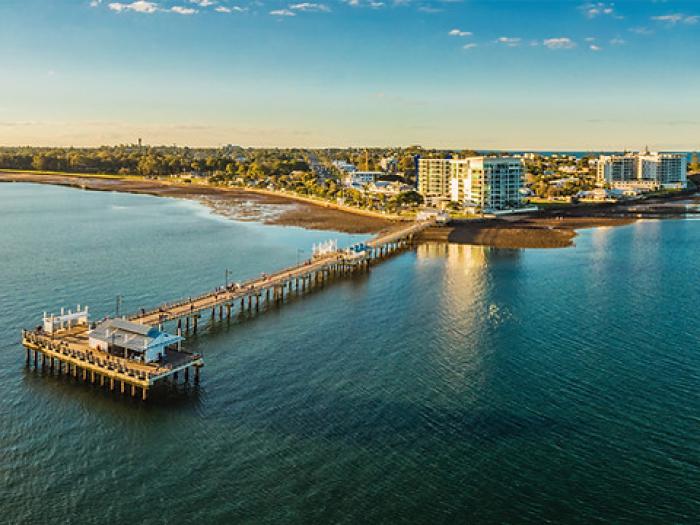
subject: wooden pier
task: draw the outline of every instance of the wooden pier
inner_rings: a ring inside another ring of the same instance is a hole
[[[232,284],[214,289],[197,297],[191,297],[126,316],[124,323],[161,328],[167,322],[177,322],[177,335],[196,333],[201,319],[209,316],[211,321],[229,319],[236,313],[257,312],[262,308],[281,304],[292,294],[305,294],[322,287],[330,280],[366,271],[374,264],[409,246],[415,235],[434,223],[427,221],[411,224],[351,248],[320,254],[300,264],[238,285]],[[127,357],[126,349],[123,356],[90,345],[91,327],[84,316],[83,323],[61,325],[50,334],[41,329],[22,331],[22,343],[26,350],[26,366],[42,367],[58,374],[66,373],[87,382],[99,385],[121,393],[146,400],[150,390],[156,383],[168,379],[176,381],[181,372],[185,382],[189,382],[190,370],[193,370],[194,381],[199,382],[200,370],[204,364],[201,356],[183,351],[178,343],[177,348],[169,347],[157,361],[147,362]]]

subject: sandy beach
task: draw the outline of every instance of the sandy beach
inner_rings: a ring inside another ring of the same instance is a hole
[[[282,195],[278,196],[267,193],[260,193],[239,188],[225,188],[200,185],[178,185],[151,179],[117,178],[108,178],[64,175],[4,172],[0,170],[0,182],[23,182],[60,185],[80,188],[96,191],[116,191],[196,200],[210,207],[217,213],[234,219],[256,221],[277,225],[294,226],[311,229],[339,231],[347,233],[377,233],[391,227],[394,221],[325,207],[298,200]]]
[[[350,233],[377,233],[389,230],[398,223],[387,219],[335,209],[295,199],[290,196],[232,188],[178,184],[150,179],[118,178],[6,172],[0,171],[0,182],[24,182],[70,186],[97,191],[118,191],[197,200],[210,207],[214,212],[230,218],[313,229],[339,231]],[[625,203],[564,207],[554,210],[545,210],[536,214],[493,219],[457,221],[448,226],[431,228],[420,235],[419,240],[481,245],[504,248],[557,248],[571,246],[574,242],[577,230],[582,228],[619,226],[631,223],[640,218],[672,218],[700,212],[700,198],[696,195],[680,195],[675,197]]]

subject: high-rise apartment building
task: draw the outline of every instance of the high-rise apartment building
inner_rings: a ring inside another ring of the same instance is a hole
[[[463,159],[418,159],[418,191],[426,198],[450,200],[471,207],[477,207],[483,210],[499,210],[518,207],[521,203],[521,192],[523,173],[523,164],[521,159],[512,157],[471,157]]]
[[[418,161],[418,192],[425,197],[432,198],[448,198],[450,191],[450,163],[452,159],[440,159],[420,158]]]
[[[523,174],[523,164],[521,159],[510,157],[472,157],[464,159],[456,159],[451,162],[451,177],[450,200],[471,207],[476,207],[482,210],[500,210],[519,207],[521,203],[521,193]]]
[[[630,153],[623,155],[600,156],[597,166],[597,176],[599,184],[609,185],[613,187],[638,183],[645,187],[654,186],[669,188],[687,188],[687,159],[685,154],[646,152],[636,154]]]

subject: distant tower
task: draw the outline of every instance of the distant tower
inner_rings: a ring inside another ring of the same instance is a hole
[[[138,138],[138,146],[140,150],[142,147],[142,139],[140,138]]]

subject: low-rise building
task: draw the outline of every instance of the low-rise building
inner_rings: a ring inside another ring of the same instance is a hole
[[[118,319],[108,319],[102,322],[89,332],[89,347],[126,358],[147,362],[153,362],[165,357],[167,347],[178,344],[184,339],[180,336],[174,336],[161,331],[153,327],[116,318]]]
[[[337,160],[332,163],[335,168],[342,172],[349,173],[357,171],[357,167],[355,165],[343,160]]]
[[[380,177],[385,174],[383,172],[367,171],[353,171],[346,174],[343,179],[343,184],[348,187],[356,185],[364,185],[373,183]]]

